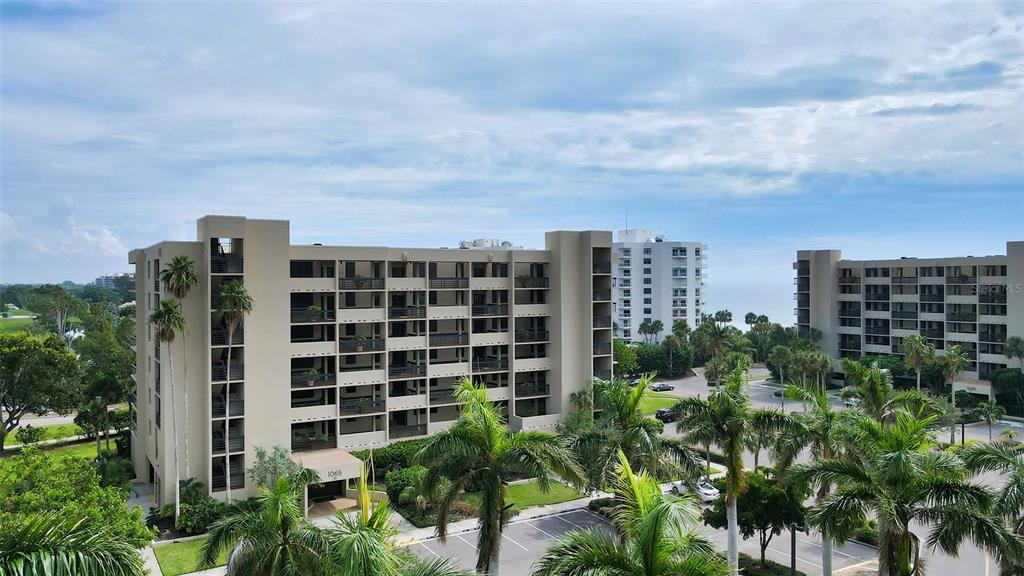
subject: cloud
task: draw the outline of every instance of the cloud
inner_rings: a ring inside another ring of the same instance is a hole
[[[892,117],[903,116],[943,116],[981,110],[980,106],[967,103],[960,103],[948,104],[934,103],[928,106],[909,106],[897,108],[889,108],[875,111],[870,114],[873,116]]]

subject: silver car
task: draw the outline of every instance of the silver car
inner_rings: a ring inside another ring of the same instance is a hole
[[[711,502],[717,499],[720,495],[720,491],[706,480],[703,480],[698,483],[695,494],[703,503]],[[684,494],[690,492],[688,485],[684,481],[680,480],[672,484],[670,491],[675,494]]]

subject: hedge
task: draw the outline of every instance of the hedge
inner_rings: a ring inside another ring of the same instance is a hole
[[[392,443],[384,447],[373,450],[373,462],[375,477],[385,476],[389,471],[407,468],[411,465],[413,456],[432,439],[428,437]],[[351,453],[364,462],[369,462],[370,450],[359,450]]]
[[[791,567],[766,559],[766,565],[762,566],[758,559],[744,553],[739,553],[739,566],[740,572],[746,576],[790,576],[791,572]],[[796,576],[807,576],[804,572],[797,570]]]

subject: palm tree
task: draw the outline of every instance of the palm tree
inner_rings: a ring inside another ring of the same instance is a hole
[[[993,424],[999,421],[1002,417],[1006,415],[1006,409],[993,400],[989,400],[978,404],[975,408],[975,412],[985,421],[988,426],[988,441],[992,442],[992,428]]]
[[[518,475],[535,477],[539,488],[546,493],[557,475],[568,482],[578,485],[583,483],[580,471],[569,452],[556,435],[538,431],[510,432],[495,405],[488,401],[485,386],[476,387],[469,379],[463,378],[455,392],[456,399],[463,404],[459,418],[451,428],[435,435],[414,457],[414,463],[428,465],[423,487],[429,497],[435,497],[443,483],[447,485],[438,505],[437,535],[443,542],[447,535],[448,513],[451,505],[468,485],[477,486],[480,492],[478,552],[476,571],[494,576],[498,575],[498,558],[502,532],[512,516],[507,498],[507,482]]]
[[[221,553],[230,550],[225,576],[247,575],[266,576],[282,574],[306,574],[312,576],[325,576],[332,572],[329,561],[329,541],[321,531],[311,524],[305,516],[302,503],[303,488],[320,481],[315,472],[305,469],[300,475],[280,477],[274,486],[260,488],[256,501],[241,502],[237,505],[234,513],[214,523],[204,538],[199,552],[197,570],[213,567]]]
[[[955,382],[956,378],[970,362],[970,358],[962,349],[960,345],[952,345],[946,349],[945,353],[942,358],[943,377],[950,382],[951,388],[950,397],[951,403],[955,409]],[[956,428],[955,423],[950,428],[950,444],[955,443],[955,434]]]
[[[1024,537],[1024,446],[979,445],[965,448],[960,454],[968,471],[974,473],[989,471],[997,473],[1005,482],[999,489],[992,509],[1007,522],[1011,531],[1019,536]],[[1002,575],[1020,574],[1022,559],[1018,556],[1016,560],[1012,559],[1012,551],[1003,550],[1000,555],[1003,563]]]
[[[773,457],[776,463],[776,474],[784,483],[787,473],[801,452],[806,448],[810,449],[812,457],[816,460],[828,460],[834,458],[840,451],[839,437],[841,426],[841,413],[834,411],[828,395],[823,391],[811,388],[791,385],[785,389],[785,394],[803,403],[804,411],[792,413],[792,424],[778,439],[773,448]],[[832,553],[831,543],[826,539],[822,539],[822,576],[831,576]],[[829,481],[819,482],[816,498],[819,506],[829,493],[831,487]]]
[[[779,370],[780,380],[780,385],[784,387],[786,384],[785,373],[789,368],[793,359],[793,353],[787,346],[777,345],[771,349],[769,356],[768,361]],[[783,406],[784,404],[785,395],[783,395]]]
[[[698,508],[692,499],[678,499],[664,496],[656,479],[644,471],[634,472],[626,456],[619,451],[617,473],[613,479],[615,506],[612,515],[617,535],[595,530],[572,531],[560,537],[538,562],[532,576],[664,576],[684,574],[690,576],[723,576],[729,572],[709,541],[686,525],[698,519]]]
[[[851,383],[851,387],[859,401],[857,410],[879,421],[890,419],[901,410],[924,414],[940,414],[947,411],[936,398],[915,390],[899,391],[894,389],[890,375],[873,364],[869,365],[844,357],[841,361],[843,371]]]
[[[233,351],[233,336],[247,314],[253,310],[253,301],[241,279],[232,279],[222,284],[218,294],[218,311],[224,315],[227,324],[228,342],[225,382],[225,387],[229,395],[231,391],[231,367]],[[225,455],[226,491],[227,500],[231,502],[231,481],[230,458]],[[225,434],[225,445],[229,446],[229,437],[230,427],[226,424],[224,428]]]
[[[924,575],[924,567],[920,560],[921,540],[910,528],[913,523],[932,527],[926,543],[954,556],[964,540],[1003,550],[1015,549],[1018,544],[1003,526],[1001,520],[990,514],[991,498],[989,488],[971,482],[962,463],[955,454],[927,450],[934,442],[928,427],[934,416],[920,418],[902,410],[889,421],[879,421],[864,415],[855,418],[842,436],[844,449],[840,455],[795,466],[789,474],[790,480],[798,483],[833,484],[837,487],[808,516],[808,523],[821,532],[823,538],[837,544],[846,540],[855,528],[862,525],[869,514],[878,520],[879,540],[879,572],[891,576]]]
[[[84,520],[66,517],[55,512],[22,517],[11,517],[0,522],[0,574],[22,575],[41,574],[52,576],[76,576],[84,574],[102,574],[106,576],[143,576],[147,573],[140,554],[133,546],[116,538],[100,527],[91,526],[87,530],[83,525]]]
[[[174,256],[161,273],[161,279],[166,290],[183,303],[192,288],[198,284],[199,280],[194,261],[184,255]],[[191,478],[189,460],[190,451],[189,446],[189,416],[188,349],[186,341],[187,325],[181,330],[183,356],[184,376],[183,398],[184,402],[184,451],[186,455],[185,462],[185,479]]]
[[[677,430],[682,433],[686,440],[719,447],[723,455],[726,468],[726,501],[728,532],[727,539],[728,563],[734,574],[738,569],[738,531],[736,501],[738,496],[745,489],[746,481],[743,459],[746,439],[757,429],[781,432],[787,428],[788,418],[778,410],[760,410],[752,408],[745,371],[746,363],[740,363],[723,384],[706,399],[690,397],[681,399],[671,409],[678,421]]]
[[[919,335],[912,335],[903,338],[900,346],[903,353],[905,355],[904,360],[906,366],[914,370],[916,375],[916,389],[920,392],[921,386],[921,373],[924,365],[934,359],[935,353],[935,346]]]
[[[155,328],[155,335],[158,341],[166,345],[167,355],[167,363],[170,381],[170,385],[167,390],[171,416],[174,441],[174,460],[175,512],[175,521],[177,521],[180,511],[180,471],[177,421],[176,416],[177,411],[174,395],[175,386],[173,366],[172,345],[177,333],[184,331],[186,322],[179,302],[173,298],[167,298],[160,301],[158,308],[150,315],[148,323]]]
[[[651,325],[650,330],[654,340],[656,341],[658,339],[658,335],[664,330],[664,323],[660,320],[654,320]]]
[[[1024,337],[1018,336],[1008,336],[1004,344],[1004,352],[1007,358],[1011,360],[1015,358],[1021,363],[1021,367],[1024,368]]]
[[[822,391],[827,390],[827,380],[832,371],[833,365],[832,357],[827,354],[821,353],[815,353],[813,356],[813,367],[817,377],[819,386]]]

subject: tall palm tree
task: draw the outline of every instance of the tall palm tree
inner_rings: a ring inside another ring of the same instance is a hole
[[[329,542],[324,533],[311,524],[305,516],[302,503],[303,488],[320,481],[315,472],[307,469],[298,474],[281,477],[273,486],[260,488],[258,497],[253,501],[238,503],[233,514],[214,523],[203,540],[198,555],[197,570],[215,566],[219,555],[225,551],[230,551],[225,576],[275,576],[279,574],[302,574],[317,576],[330,574],[329,553]]]
[[[157,341],[166,345],[168,372],[169,370],[170,385],[167,390],[171,417],[174,442],[174,476],[175,498],[175,522],[180,514],[180,456],[176,412],[176,402],[174,396],[175,384],[173,367],[172,344],[177,334],[183,331],[185,327],[185,319],[179,302],[173,298],[167,298],[160,301],[158,308],[150,315],[148,323],[154,327]]]
[[[769,355],[768,361],[775,366],[779,370],[780,380],[780,386],[786,387],[786,380],[785,375],[793,360],[793,354],[790,348],[780,345],[776,345],[771,351]],[[782,396],[782,402],[783,410],[785,407],[785,393]]]
[[[827,382],[829,374],[831,374],[833,366],[833,360],[830,355],[818,352],[813,355],[813,367],[818,379],[819,388],[823,391],[827,389],[828,382]]]
[[[934,359],[935,355],[935,346],[919,335],[911,335],[902,339],[900,347],[904,355],[904,361],[906,366],[914,370],[916,375],[916,390],[921,391],[921,373],[924,365]]]
[[[743,461],[746,439],[757,429],[781,432],[787,428],[789,420],[781,411],[753,409],[750,401],[745,363],[741,363],[729,376],[722,385],[705,399],[692,397],[680,399],[671,409],[678,421],[677,429],[688,441],[717,446],[722,451],[726,470],[727,551],[729,565],[735,574],[738,570],[738,532],[736,500],[746,487],[746,473]]]
[[[841,412],[834,411],[828,394],[823,391],[807,387],[791,385],[785,389],[785,394],[803,403],[804,411],[792,413],[792,425],[780,435],[771,452],[776,463],[777,477],[785,484],[787,473],[803,450],[809,447],[812,457],[816,460],[830,460],[840,453]],[[822,576],[831,576],[832,556],[831,542],[823,538],[822,543]],[[819,505],[823,502],[831,488],[830,482],[819,482],[816,498]]]
[[[439,503],[439,511],[436,531],[442,542],[447,537],[448,509],[468,485],[477,486],[480,492],[478,552],[476,571],[494,576],[498,575],[498,558],[502,532],[512,516],[507,498],[507,482],[518,475],[535,477],[540,489],[546,493],[557,476],[578,486],[583,483],[582,476],[570,453],[555,434],[536,431],[510,432],[495,405],[488,401],[485,386],[476,387],[469,379],[463,378],[454,394],[462,406],[460,416],[451,428],[435,435],[414,457],[414,462],[429,466],[424,481],[425,492],[431,497],[437,495],[442,484],[447,484]]]
[[[978,404],[973,410],[988,425],[988,440],[992,443],[992,428],[993,424],[999,421],[1007,412],[1005,408],[1001,406],[994,400],[989,400]]]
[[[184,255],[174,256],[161,273],[161,280],[164,284],[165,290],[169,292],[183,304],[191,289],[197,285],[199,281],[194,261]],[[188,348],[186,339],[187,331],[187,323],[181,332],[184,372],[183,400],[184,404],[184,438],[185,468],[185,479],[191,478],[189,460],[189,415]]]
[[[698,508],[692,499],[679,499],[664,496],[656,479],[644,471],[634,472],[626,456],[619,451],[617,469],[612,482],[615,498],[613,521],[617,535],[595,530],[572,531],[560,537],[537,563],[532,576],[667,576],[684,574],[690,576],[724,576],[729,572],[709,541],[687,526],[698,519]]]
[[[952,345],[947,348],[942,358],[942,366],[944,378],[949,381],[951,386],[950,399],[952,405],[955,409],[955,382],[956,378],[970,363],[970,358],[962,349],[960,345]],[[950,444],[955,443],[955,436],[956,426],[954,421],[950,428]]]
[[[851,387],[860,401],[857,410],[879,421],[890,419],[901,410],[925,414],[939,414],[947,411],[936,398],[915,390],[901,391],[894,389],[890,375],[873,364],[869,365],[844,357],[841,361],[843,371],[851,383]]]
[[[919,417],[901,410],[890,421],[880,421],[860,414],[842,435],[844,449],[840,455],[795,466],[788,476],[793,482],[832,483],[837,487],[808,516],[808,523],[821,532],[823,538],[835,543],[842,542],[871,515],[878,520],[880,573],[895,576],[924,575],[924,567],[920,560],[921,540],[910,528],[913,523],[932,527],[926,544],[956,556],[962,541],[1014,551],[1019,545],[997,517],[988,512],[992,503],[991,490],[980,484],[972,483],[960,459],[954,454],[927,450],[934,443],[928,425],[936,416]]]
[[[1020,537],[1024,537],[1024,446],[990,445],[973,446],[963,449],[960,454],[968,471],[975,473],[986,471],[996,472],[1005,482],[999,489],[993,506],[994,511],[1007,522],[1010,530]],[[1007,576],[1020,573],[1024,567],[1024,559],[1018,555],[1015,559],[1012,550],[1001,550],[1000,555],[1003,567],[1001,573]]]
[[[246,316],[253,308],[253,301],[241,279],[232,279],[222,284],[218,294],[218,311],[223,314],[227,322],[228,340],[225,386],[229,395],[231,391],[231,368],[233,352],[233,339],[235,332]],[[230,457],[225,455],[226,489],[227,500],[231,502],[231,480]],[[224,429],[225,433],[225,446],[230,446],[229,439],[230,427],[226,421]],[[228,405],[226,413],[230,415],[230,395],[228,397]]]
[[[133,546],[114,537],[102,528],[92,527],[86,531],[83,526],[83,520],[66,517],[53,512],[24,517],[11,517],[0,521],[0,574],[20,575],[43,574],[50,576],[76,576],[86,574],[101,574],[111,576],[143,576],[147,574],[141,555]]]
[[[1008,336],[1004,345],[1004,352],[1007,358],[1011,360],[1015,358],[1021,363],[1021,367],[1024,368],[1024,337],[1018,336]]]

